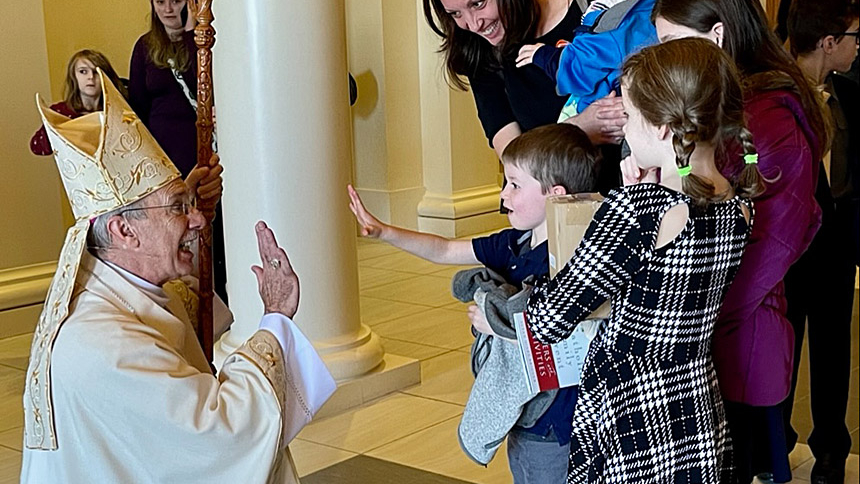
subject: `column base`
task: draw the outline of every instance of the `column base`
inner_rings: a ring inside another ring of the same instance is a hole
[[[56,261],[42,263],[4,269],[0,269],[0,338],[18,335],[34,331],[50,284],[57,266]]]
[[[379,337],[367,326],[361,324],[358,333],[333,340],[312,342],[335,380],[340,381],[352,379],[363,375],[378,367],[383,362],[384,350]],[[214,346],[213,357],[215,366],[219,369],[225,358],[238,348],[230,343],[231,331],[226,331]]]
[[[499,213],[497,208],[497,213],[485,214],[457,219],[440,219],[425,217],[419,217],[418,222],[418,231],[425,233],[430,233],[449,238],[457,238],[494,231],[504,228],[509,226],[506,216]]]
[[[418,227],[421,232],[433,233],[445,237],[454,238],[486,232],[502,228],[508,225],[507,217],[499,213],[500,201],[499,195],[500,189],[495,184],[450,194],[444,194],[427,192],[418,207]]]
[[[333,395],[314,417],[318,419],[333,416],[385,395],[421,383],[420,364],[419,360],[398,355],[386,353],[381,363],[371,371],[356,378],[338,383],[338,387]]]
[[[312,342],[332,375],[338,382],[362,376],[379,366],[383,362],[384,350],[380,339],[367,325],[361,324],[357,335],[350,335],[334,340]]]
[[[348,348],[335,350],[336,345],[325,346],[315,345],[320,353],[327,367],[338,382],[337,390],[314,417],[318,419],[338,414],[385,395],[421,383],[420,361],[416,359],[388,353],[383,354],[380,339],[367,326],[361,325],[361,337]],[[216,368],[220,369],[225,358],[235,350],[228,342],[228,330],[214,346],[214,357]],[[364,369],[372,364],[370,368]]]
[[[0,339],[34,332],[44,305],[40,303],[17,308],[5,310],[0,310]]]

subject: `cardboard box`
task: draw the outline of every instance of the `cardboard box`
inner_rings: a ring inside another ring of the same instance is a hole
[[[594,214],[602,203],[603,198],[600,194],[585,193],[570,195],[552,196],[547,199],[547,219],[550,274],[553,278],[558,272],[571,258],[590,224]],[[608,318],[610,305],[608,300],[589,317],[589,319]]]

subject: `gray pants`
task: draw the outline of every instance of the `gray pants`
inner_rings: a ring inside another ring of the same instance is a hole
[[[526,436],[514,429],[507,435],[507,450],[510,469],[514,479],[514,484],[565,484],[567,479],[569,456],[569,445],[559,445],[555,440],[536,440],[536,436],[530,435]]]

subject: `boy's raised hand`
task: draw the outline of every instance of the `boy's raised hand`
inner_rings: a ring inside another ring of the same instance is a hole
[[[361,227],[361,235],[366,237],[375,238],[380,238],[385,225],[368,212],[364,206],[358,194],[350,183],[348,186],[348,194],[350,198],[350,203],[349,207],[354,214]]]

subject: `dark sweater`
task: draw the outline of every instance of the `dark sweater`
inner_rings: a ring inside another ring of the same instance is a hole
[[[44,156],[52,155],[53,151],[44,126],[44,125],[32,136],[30,143],[30,149],[34,154]],[[82,116],[70,108],[65,101],[61,101],[50,106],[50,109],[58,113],[73,119]]]
[[[170,69],[156,67],[149,57],[143,35],[136,43],[131,57],[129,87],[129,103],[182,174],[186,177],[196,164],[197,150],[196,125],[196,113]],[[197,85],[197,76],[196,48],[193,31],[184,32],[182,40],[191,55],[190,67],[181,74],[191,94],[196,97]]]
[[[479,70],[478,74],[469,77],[470,86],[473,93],[481,122],[486,136],[492,146],[492,139],[499,130],[512,122],[517,122],[524,132],[539,126],[555,123],[567,98],[556,94],[555,79],[550,79],[537,65],[528,65],[518,69],[515,64],[516,52],[503,59],[501,68]],[[578,25],[582,14],[576,2],[572,2],[564,19],[546,34],[526,43],[542,43],[554,47],[559,40],[569,41]]]

